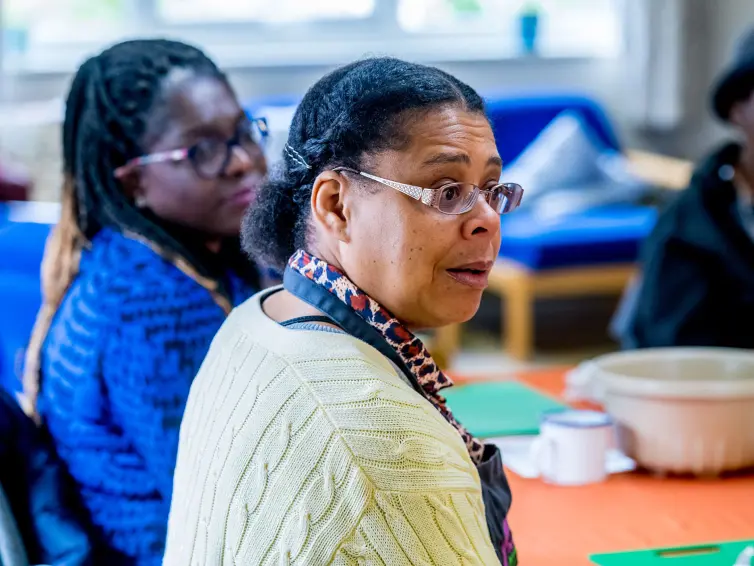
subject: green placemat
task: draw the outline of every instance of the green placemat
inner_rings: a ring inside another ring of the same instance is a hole
[[[603,554],[590,556],[592,562],[600,566],[734,566],[738,556],[748,545],[754,545],[754,540],[744,540],[721,543],[702,544],[694,546]]]
[[[452,387],[441,392],[447,399],[452,412],[465,427],[474,435],[483,438],[506,436],[538,434],[540,417],[544,411],[564,408],[566,406],[518,382],[488,382]]]

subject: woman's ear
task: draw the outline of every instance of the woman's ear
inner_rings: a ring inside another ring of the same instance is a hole
[[[116,175],[123,189],[124,193],[129,200],[135,203],[137,207],[143,208],[146,201],[146,195],[143,187],[140,173],[138,169],[136,168],[126,170],[121,173]]]
[[[333,171],[323,171],[315,180],[313,184],[310,203],[312,219],[315,227],[333,238],[347,243],[349,239],[349,227],[350,211],[347,204],[349,189],[347,178],[340,173]]]

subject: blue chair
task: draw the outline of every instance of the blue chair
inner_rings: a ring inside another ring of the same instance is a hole
[[[23,540],[20,533],[9,502],[1,485],[0,487],[0,564],[16,565],[21,566],[29,566],[29,564]]]
[[[21,375],[24,355],[37,313],[41,305],[41,297],[40,280],[38,276],[21,273],[6,272],[0,272],[0,335],[0,386],[11,392],[18,392],[21,388]]]
[[[592,99],[584,95],[564,94],[541,94],[486,96],[486,106],[496,139],[497,145],[504,163],[509,163],[519,156],[547,125],[563,111],[570,110],[578,112],[606,148],[618,151],[622,150],[618,137],[611,123],[602,107]]]
[[[618,295],[634,275],[639,246],[654,225],[657,212],[647,207],[624,206],[596,208],[555,222],[544,223],[522,211],[503,219],[500,260],[491,273],[489,290],[505,299],[503,348],[514,358],[527,359],[533,353],[534,331],[533,306],[538,298],[601,294]],[[564,111],[576,111],[605,150],[624,152],[618,136],[604,109],[590,97],[574,93],[548,93],[486,96],[487,109],[501,156],[507,164],[516,159],[550,122]],[[446,341],[449,349],[457,348],[459,329],[451,329],[445,332],[453,338]],[[652,171],[641,176],[652,183]]]
[[[0,271],[18,272],[38,275],[44,251],[45,243],[52,227],[48,224],[7,222],[0,223]]]
[[[0,208],[0,314],[0,386],[13,392],[20,390],[20,379],[24,352],[41,302],[40,266],[54,214],[50,216],[48,204],[20,203],[1,203]]]

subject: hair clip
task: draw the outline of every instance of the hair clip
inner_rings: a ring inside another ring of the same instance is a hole
[[[284,147],[284,151],[296,162],[302,165],[308,169],[311,169],[311,167],[306,161],[302,155],[300,154],[292,147],[287,143],[286,143]]]

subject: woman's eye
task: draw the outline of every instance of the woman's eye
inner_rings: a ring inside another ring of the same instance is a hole
[[[456,200],[459,197],[461,192],[459,187],[454,185],[450,185],[452,186],[447,186],[442,189],[441,195],[444,201]]]
[[[205,138],[195,145],[198,156],[205,157],[213,155],[217,153],[222,149],[224,149],[224,143],[222,140],[214,138]]]

